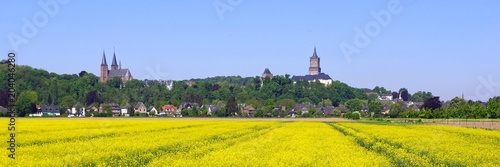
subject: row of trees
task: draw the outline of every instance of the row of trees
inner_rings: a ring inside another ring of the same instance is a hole
[[[441,102],[440,102],[438,97],[437,97],[427,99],[421,111],[410,110],[406,111],[400,112],[399,116],[405,118],[440,118],[444,119],[455,118],[469,119],[490,118],[500,118],[500,97],[496,97],[492,98],[486,103],[478,101],[467,101],[461,98],[456,97],[447,103],[447,106],[442,106]]]
[[[362,100],[354,99],[345,102],[348,113],[345,117],[348,118],[352,118],[356,111],[361,111],[361,107],[367,106],[367,113],[357,112],[360,116],[369,117],[377,117],[388,116],[392,118],[442,118],[440,119],[458,118],[467,119],[472,118],[476,119],[483,118],[500,118],[500,97],[496,97],[492,98],[486,103],[478,101],[467,101],[464,99],[456,97],[449,101],[444,103],[437,97],[426,98],[424,105],[419,108],[412,105],[408,106],[406,102],[400,101],[390,104],[390,112],[386,115],[380,114],[383,110],[383,106],[381,101],[369,101],[365,104]]]

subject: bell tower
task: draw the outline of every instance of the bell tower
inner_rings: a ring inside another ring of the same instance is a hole
[[[100,82],[106,82],[108,80],[108,76],[109,72],[108,67],[106,60],[106,58],[104,50],[103,49],[103,54],[101,67],[100,76]]]
[[[320,57],[318,57],[316,52],[316,48],[315,46],[314,51],[312,57],[310,57],[310,62],[309,75],[317,75],[321,73],[320,62]]]

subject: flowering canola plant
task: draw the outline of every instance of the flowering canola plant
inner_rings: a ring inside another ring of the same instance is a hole
[[[142,120],[126,119],[18,119],[16,133],[16,160],[7,157],[7,143],[3,141],[0,145],[4,151],[0,151],[0,166],[500,166],[498,156],[500,152],[500,132],[477,129],[440,126],[406,125],[378,125],[359,123],[353,123],[302,121],[293,122],[277,121],[182,120],[171,120],[149,119]],[[8,137],[10,132],[2,128],[0,136]]]

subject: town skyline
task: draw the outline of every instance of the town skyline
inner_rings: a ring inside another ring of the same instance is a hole
[[[237,76],[248,77],[259,76],[266,67],[275,75],[307,75],[308,61],[315,46],[322,61],[322,71],[330,75],[332,79],[344,82],[354,87],[372,89],[378,85],[394,91],[404,87],[412,93],[419,91],[429,91],[445,100],[464,94],[466,99],[485,101],[489,98],[500,95],[500,77],[497,73],[500,49],[494,44],[499,44],[500,24],[494,17],[500,14],[500,3],[493,1],[484,1],[480,3],[447,1],[433,2],[409,1],[339,2],[335,1],[293,2],[281,3],[258,1],[236,1],[242,3],[230,4],[225,1],[216,1],[193,3],[180,1],[147,3],[131,2],[120,2],[120,6],[111,2],[84,2],[70,1],[66,3],[57,2],[57,7],[45,8],[37,2],[0,2],[9,8],[0,15],[7,25],[0,32],[3,36],[1,49],[6,53],[12,51],[16,52],[20,65],[27,65],[60,74],[76,74],[83,70],[99,76],[98,66],[104,49],[108,56],[115,52],[123,67],[130,69],[135,79],[181,80],[219,76]],[[22,34],[31,23],[37,33]],[[21,41],[17,44],[12,42],[12,34],[20,36]],[[222,10],[216,6],[227,4],[231,10]],[[350,48],[355,54],[347,54],[344,48]],[[357,37],[370,41],[356,43]],[[371,27],[367,32],[365,26]]]

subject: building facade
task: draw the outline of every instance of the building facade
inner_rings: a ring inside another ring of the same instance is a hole
[[[122,82],[123,83],[124,83],[133,79],[133,78],[129,69],[121,69],[121,65],[119,66],[117,62],[115,53],[113,54],[113,58],[112,62],[111,69],[108,69],[108,67],[106,59],[105,53],[103,50],[102,62],[100,68],[100,82],[106,82],[106,81],[114,78],[115,77],[120,77]]]
[[[309,71],[309,75],[301,76],[293,76],[292,79],[295,82],[300,81],[298,80],[318,81],[322,83],[323,84],[328,85],[332,83],[333,81],[329,75],[321,72],[320,61],[320,57],[317,55],[316,48],[315,46],[313,54],[310,58],[310,64]]]

